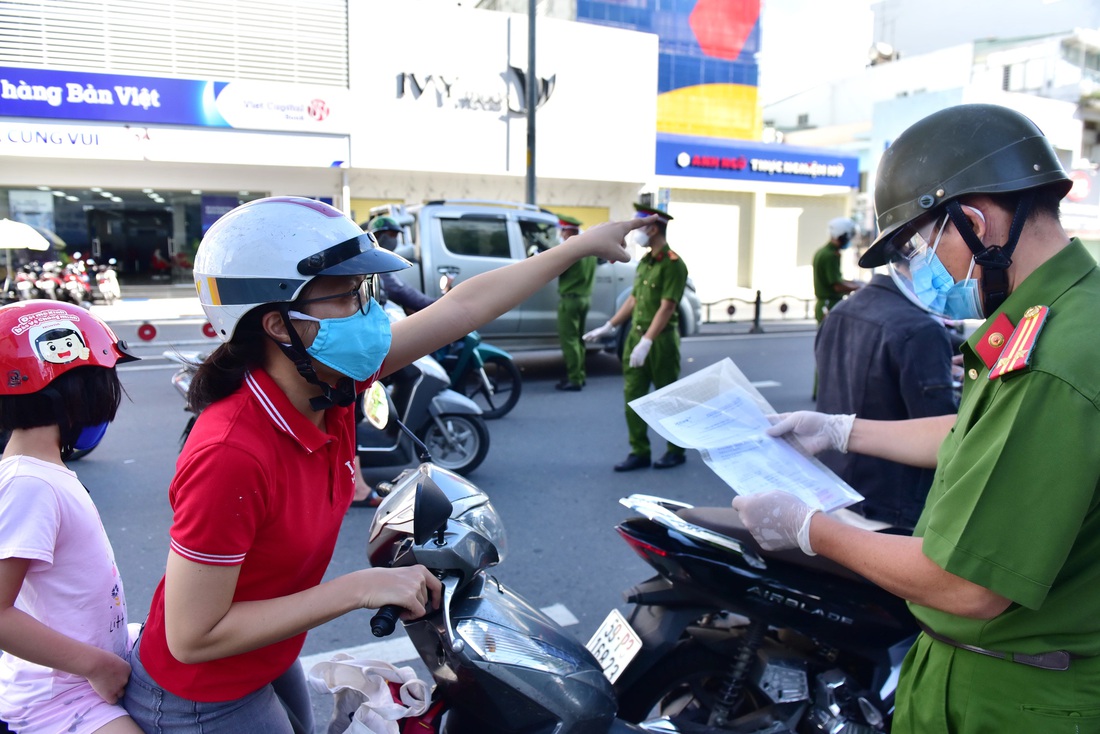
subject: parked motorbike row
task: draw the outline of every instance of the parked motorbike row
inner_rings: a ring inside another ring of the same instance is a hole
[[[10,301],[20,300],[45,299],[69,302],[86,308],[96,303],[109,305],[121,298],[121,289],[113,264],[97,264],[92,260],[77,259],[66,265],[57,260],[41,263],[34,262],[23,265],[8,282],[5,298]]]

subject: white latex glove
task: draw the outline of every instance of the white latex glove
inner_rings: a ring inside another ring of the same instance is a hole
[[[771,491],[762,494],[740,495],[734,498],[732,506],[738,512],[742,522],[763,549],[771,551],[799,548],[808,555],[816,555],[810,544],[809,533],[811,517],[821,510],[810,507],[789,492]]]
[[[615,329],[610,320],[603,325],[587,332],[581,337],[585,341],[597,341],[609,336],[614,332]]]
[[[633,368],[639,368],[643,366],[653,343],[651,339],[643,336],[632,351],[629,360],[629,366]]]
[[[769,436],[777,437],[791,433],[808,452],[815,455],[827,449],[834,449],[842,453],[846,453],[855,415],[835,414],[827,414],[810,411],[797,411],[767,417],[774,424],[765,431]]]

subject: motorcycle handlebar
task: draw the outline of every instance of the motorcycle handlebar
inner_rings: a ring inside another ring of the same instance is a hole
[[[370,625],[372,633],[377,637],[382,637],[387,636],[393,633],[402,610],[402,608],[396,605],[385,605],[372,617]]]

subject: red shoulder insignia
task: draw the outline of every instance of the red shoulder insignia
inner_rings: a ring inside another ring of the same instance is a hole
[[[1015,328],[1009,319],[1002,311],[986,331],[982,338],[975,346],[975,350],[987,369],[992,369],[1003,351],[1009,337]]]
[[[1008,373],[1025,369],[1028,365],[1038,337],[1049,313],[1049,308],[1045,306],[1031,306],[1025,313],[1021,321],[1015,328],[995,366],[991,369],[988,376],[990,380],[996,379]]]
[[[673,251],[669,250],[669,259],[673,261],[679,260],[680,259],[677,253]]]

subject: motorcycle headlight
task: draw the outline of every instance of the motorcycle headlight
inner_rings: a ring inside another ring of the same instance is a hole
[[[488,500],[463,512],[456,519],[471,528],[488,539],[496,549],[499,558],[498,562],[503,561],[507,553],[507,538],[503,523],[496,510]]]
[[[569,675],[581,669],[583,663],[573,655],[540,640],[525,636],[511,629],[478,619],[460,621],[456,627],[456,632],[480,657],[489,662],[516,666],[548,672],[560,675]]]

